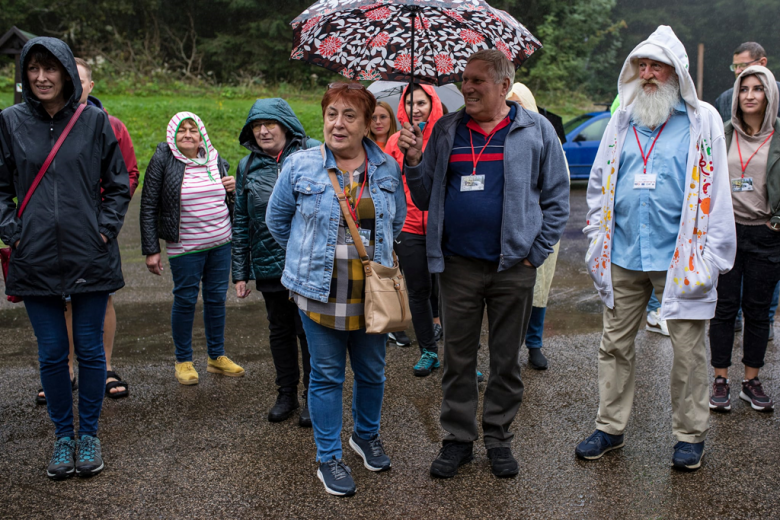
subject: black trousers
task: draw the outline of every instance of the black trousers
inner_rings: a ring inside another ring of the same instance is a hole
[[[399,260],[400,265],[406,279],[413,325],[417,339],[421,349],[437,352],[437,345],[434,339],[433,322],[434,313],[432,302],[432,277],[428,269],[426,249],[426,236],[402,232],[394,244],[394,248]],[[438,307],[435,314],[438,315]]]
[[[482,420],[482,429],[486,448],[509,447],[513,436],[509,428],[521,404],[524,389],[521,377],[520,348],[526,333],[531,313],[536,269],[520,264],[498,273],[498,263],[453,256],[445,258],[445,269],[439,276],[444,337],[442,385],[443,395],[440,419],[442,428],[448,433],[444,441],[472,442],[478,438],[477,412],[479,397],[476,370],[480,335],[485,307],[487,309],[489,332],[490,372],[484,396]]]
[[[276,385],[281,389],[291,389],[296,390],[300,379],[300,373],[298,361],[298,342],[300,342],[301,353],[303,368],[303,383],[304,389],[308,389],[311,367],[307,340],[302,325],[297,306],[290,300],[288,290],[262,293],[266,306],[270,332],[270,348],[276,372]]]
[[[737,252],[734,266],[730,272],[720,276],[717,289],[718,299],[715,316],[710,323],[711,364],[715,368],[728,368],[731,364],[731,357],[734,340],[734,322],[741,305],[745,319],[742,363],[749,368],[763,368],[770,324],[769,311],[774,289],[780,279],[780,232],[771,231],[766,225],[748,226],[737,224]]]

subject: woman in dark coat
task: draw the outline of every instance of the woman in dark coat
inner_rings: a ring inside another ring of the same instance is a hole
[[[41,381],[46,395],[49,414],[55,426],[56,443],[47,474],[52,479],[94,475],[104,468],[97,431],[105,388],[106,364],[102,340],[103,319],[109,294],[124,286],[117,239],[130,198],[128,174],[107,115],[95,107],[86,106],[28,203],[20,219],[14,198],[23,201],[41,166],[78,107],[82,90],[75,61],[70,48],[58,39],[43,37],[29,40],[20,56],[24,103],[10,107],[0,114],[0,239],[13,248],[5,294],[21,296],[38,341]],[[69,345],[64,310],[67,295],[72,299],[74,345],[79,364],[79,435],[74,432],[73,403],[68,365]]]
[[[307,138],[302,125],[287,102],[280,98],[258,99],[253,105],[238,141],[251,152],[239,164],[237,175],[236,204],[233,225],[232,274],[238,298],[245,298],[250,292],[247,282],[254,279],[257,290],[263,293],[270,333],[270,347],[276,372],[277,400],[267,415],[270,422],[283,422],[300,406],[296,395],[300,376],[298,361],[298,341],[300,346],[303,369],[303,405],[299,418],[299,426],[311,427],[307,403],[310,366],[308,348],[297,307],[289,298],[289,292],[281,283],[285,253],[271,235],[265,222],[265,214],[270,196],[286,158],[294,152],[320,145],[318,141]]]

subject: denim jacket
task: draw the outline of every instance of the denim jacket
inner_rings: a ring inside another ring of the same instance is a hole
[[[330,288],[341,210],[327,170],[337,168],[335,158],[327,147],[325,159],[318,147],[293,153],[286,160],[268,203],[266,223],[273,237],[286,252],[285,265],[281,281],[285,287],[307,298],[327,302]],[[368,184],[375,207],[375,248],[374,261],[389,267],[393,265],[393,241],[401,232],[406,217],[406,202],[398,163],[388,158],[375,143],[364,137],[363,142],[368,158]]]

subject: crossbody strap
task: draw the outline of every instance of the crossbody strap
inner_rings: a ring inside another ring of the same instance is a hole
[[[85,108],[86,104],[79,104],[79,105],[52,149],[27,192],[24,199],[17,212],[17,217],[20,219],[31,197],[51,164],[64,141],[74,126],[77,120]]]
[[[364,267],[367,276],[371,276],[370,260],[354,221],[347,207],[347,202],[345,193],[341,188],[337,178],[336,169],[328,169],[329,177],[339,202],[340,208],[348,227],[354,243]],[[320,150],[324,160],[325,158],[324,145],[321,145]]]

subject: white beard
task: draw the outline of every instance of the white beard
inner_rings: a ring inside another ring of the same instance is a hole
[[[673,73],[665,83],[659,83],[654,80],[648,81],[657,85],[656,91],[648,93],[644,87],[648,82],[642,81],[638,95],[633,105],[632,117],[636,125],[654,128],[664,123],[668,118],[680,98],[679,79]]]

